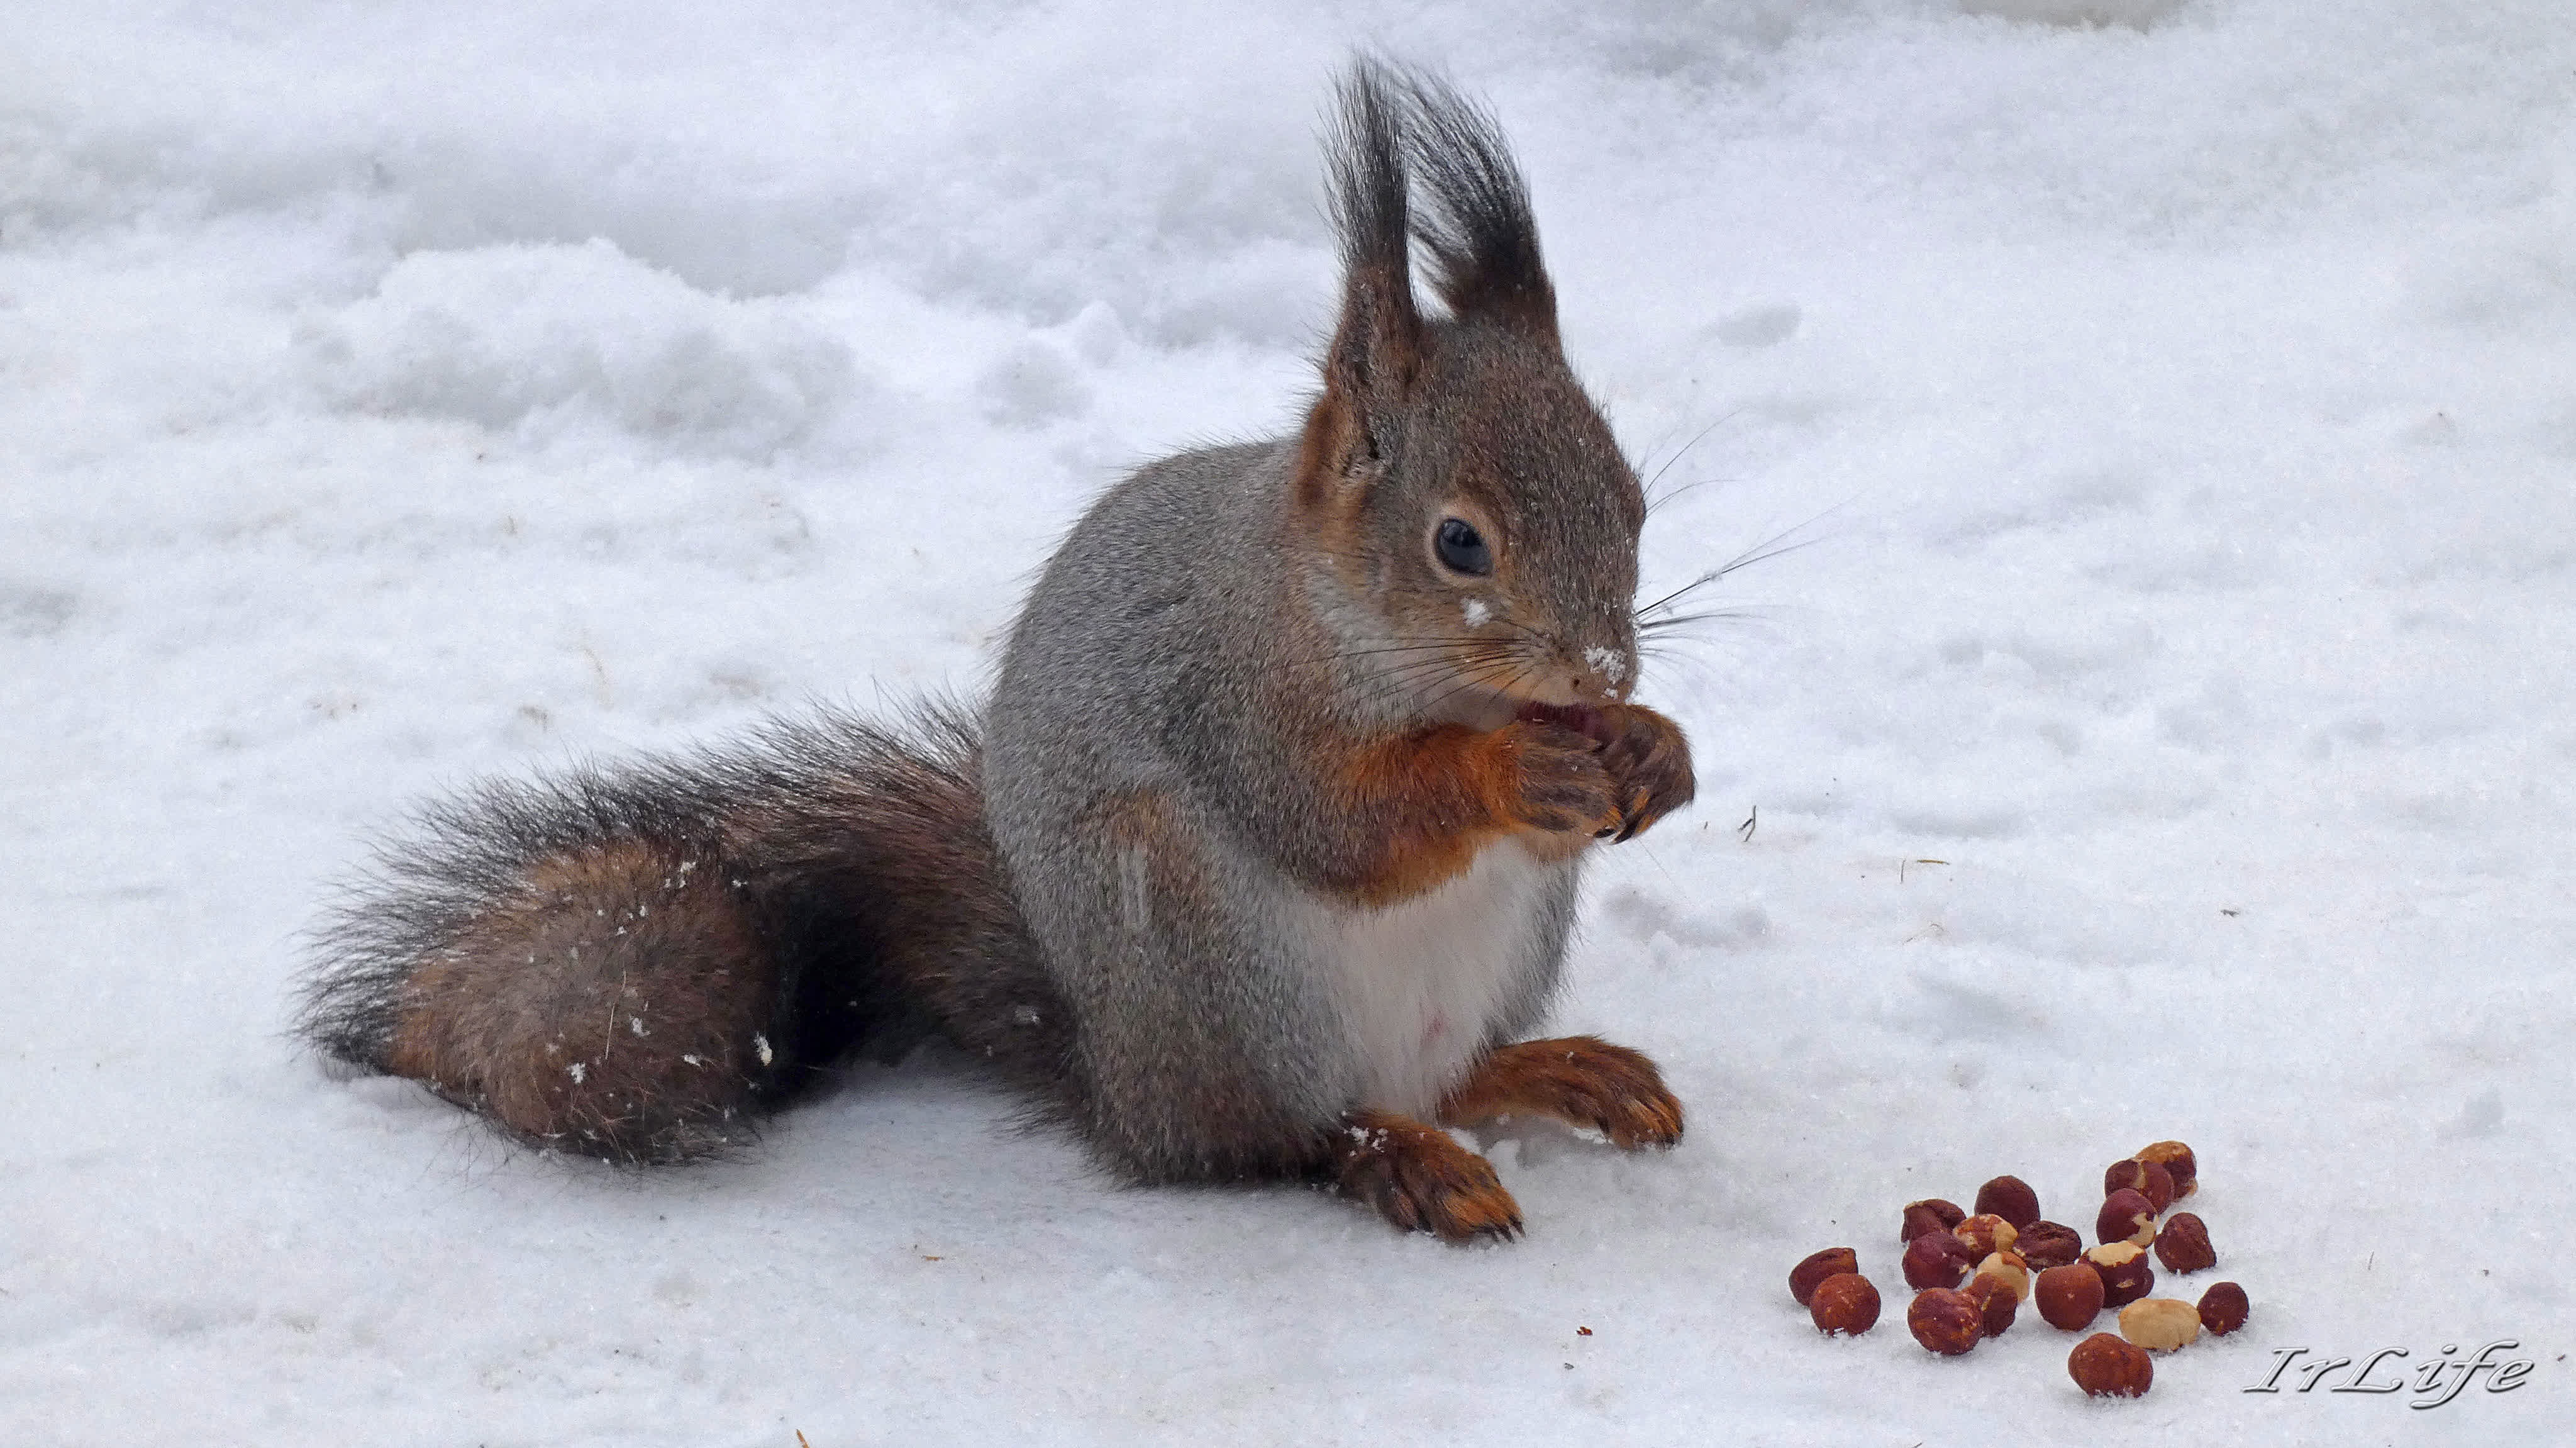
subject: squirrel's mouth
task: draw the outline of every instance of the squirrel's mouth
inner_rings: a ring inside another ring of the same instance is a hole
[[[1532,701],[1523,703],[1514,716],[1521,720],[1552,723],[1575,730],[1604,745],[1610,743],[1610,732],[1601,710],[1583,705],[1557,705]]]
[[[1546,718],[1600,737],[1599,711],[1626,698],[1623,682],[1630,670],[1622,668],[1612,677],[1607,669],[1562,663],[1527,668],[1517,659],[1508,669],[1478,668],[1479,661],[1460,661],[1456,671],[1437,683],[1422,687],[1419,695],[1437,718],[1479,729],[1499,728],[1516,718]]]

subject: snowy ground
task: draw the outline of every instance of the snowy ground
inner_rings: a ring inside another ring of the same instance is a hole
[[[1874,0],[1313,7],[1167,19],[1132,5],[40,5],[0,12],[0,958],[0,1443],[746,1445],[978,1442],[2476,1443],[2549,1441],[2576,1410],[2576,1261],[2567,1242],[2576,1099],[2569,621],[2576,610],[2576,33],[2560,0]],[[1532,1229],[1515,1247],[1447,1249],[1304,1191],[1118,1192],[1058,1141],[1020,1137],[950,1062],[859,1069],[742,1165],[624,1180],[506,1151],[407,1084],[337,1081],[281,1037],[300,930],[365,829],[419,794],[485,772],[714,736],[799,699],[973,687],[1030,571],[1091,492],[1158,450],[1287,424],[1330,296],[1312,142],[1329,72],[1360,40],[1441,62],[1498,103],[1530,167],[1575,357],[1672,499],[1649,532],[1648,581],[1676,581],[1792,527],[1818,545],[1736,575],[1729,599],[1759,607],[1647,681],[1698,741],[1699,807],[1602,861],[1562,1021],[1650,1049],[1694,1112],[1683,1148],[1647,1161],[1552,1137],[1495,1146]],[[2204,1214],[2255,1323],[2165,1361],[2145,1402],[2083,1401],[2045,1325],[1934,1361],[1898,1325],[1897,1206],[2014,1170],[2082,1226],[2103,1164],[2167,1135],[2200,1147]],[[2427,1358],[2509,1337],[2538,1368],[2509,1395],[2250,1394],[2282,1349]],[[1856,1244],[1892,1319],[1857,1342],[1819,1340],[1782,1286],[1801,1255]]]

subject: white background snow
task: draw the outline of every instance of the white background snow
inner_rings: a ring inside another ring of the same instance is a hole
[[[2576,27],[2562,0],[1885,0],[1172,7],[1100,4],[9,4],[0,17],[0,1443],[730,1445],[918,1443],[2477,1443],[2550,1441],[2576,1413],[2576,1007],[2570,630],[2576,587]],[[1697,742],[1698,807],[1601,859],[1560,1020],[1652,1051],[1693,1113],[1678,1152],[1637,1160],[1558,1136],[1494,1143],[1531,1233],[1502,1249],[1446,1249],[1306,1190],[1118,1191],[940,1059],[854,1070],[740,1165],[626,1178],[508,1151],[407,1083],[335,1080],[282,1034],[303,928],[371,825],[472,776],[722,736],[772,709],[975,687],[1030,573],[1090,494],[1159,451],[1292,425],[1332,298],[1313,140],[1332,71],[1355,42],[1441,63],[1499,107],[1530,170],[1573,356],[1660,490],[1647,581],[1673,584],[1783,532],[1814,545],[1728,579],[1729,620],[1645,680]],[[2163,1136],[2197,1145],[2220,1272],[2250,1289],[2253,1325],[2165,1360],[2145,1401],[2088,1403],[2063,1375],[2067,1338],[2034,1321],[1954,1362],[1904,1335],[1896,1209],[2013,1171],[2088,1230],[2103,1165]],[[2427,1358],[2505,1337],[2539,1365],[2523,1388],[2419,1412],[2404,1395],[2250,1394],[2280,1348]],[[1890,1316],[1860,1341],[1820,1340],[1783,1286],[1803,1254],[1855,1244]]]

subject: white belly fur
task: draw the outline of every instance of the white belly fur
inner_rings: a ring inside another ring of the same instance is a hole
[[[1491,1022],[1529,971],[1551,866],[1534,859],[1518,841],[1505,840],[1484,849],[1466,872],[1425,895],[1377,910],[1332,906],[1325,940],[1336,946],[1342,1009],[1358,1056],[1366,1106],[1426,1117],[1471,1064]]]

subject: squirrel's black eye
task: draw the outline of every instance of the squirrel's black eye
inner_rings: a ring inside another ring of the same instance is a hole
[[[1435,535],[1435,551],[1441,563],[1453,571],[1474,576],[1483,576],[1491,572],[1493,564],[1491,550],[1477,529],[1462,519],[1451,517],[1442,520]]]

